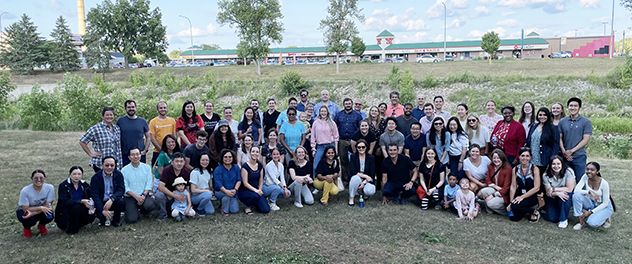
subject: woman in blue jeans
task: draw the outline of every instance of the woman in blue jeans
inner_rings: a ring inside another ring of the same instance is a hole
[[[235,152],[228,149],[223,149],[220,154],[222,164],[217,167],[214,171],[214,186],[215,196],[221,201],[220,212],[224,215],[228,215],[229,213],[236,214],[239,210],[238,196],[237,191],[241,184],[241,179],[240,168],[236,164],[237,161]]]
[[[273,159],[266,165],[265,170],[265,176],[263,188],[262,190],[265,197],[269,197],[270,203],[270,210],[277,211],[275,210],[280,210],[276,203],[277,198],[289,197],[291,194],[287,186],[285,179],[284,171],[284,167],[282,162],[280,162],[280,153],[278,149],[274,149],[271,154]]]
[[[333,122],[327,106],[323,106],[318,109],[319,113],[316,119],[312,125],[311,132],[311,137],[310,139],[311,143],[312,155],[314,158],[313,167],[314,173],[311,175],[316,175],[315,171],[317,166],[324,154],[325,149],[329,146],[333,146],[338,149],[337,145],[339,140],[339,135],[337,126],[335,122]]]
[[[575,176],[573,170],[567,167],[560,156],[554,155],[548,163],[549,165],[542,178],[546,193],[545,199],[546,203],[546,219],[551,222],[557,222],[559,228],[566,228],[568,225],[568,217],[571,208],[573,192],[575,185]]]
[[[611,223],[610,218],[614,210],[614,206],[610,198],[610,190],[608,182],[601,177],[600,170],[600,165],[596,162],[589,162],[586,166],[586,172],[575,187],[573,199],[573,206],[574,216],[579,217],[579,223],[574,226],[573,230],[579,230],[586,224],[595,228],[602,226],[609,228]]]
[[[210,155],[207,153],[205,153],[200,156],[198,166],[190,173],[190,177],[191,201],[193,205],[197,205],[197,212],[199,216],[203,216],[214,213],[214,207],[211,201],[213,195],[209,185],[211,178],[211,174],[209,166],[210,162]]]

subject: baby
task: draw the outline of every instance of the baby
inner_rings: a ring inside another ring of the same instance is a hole
[[[299,115],[299,121],[304,125],[306,132],[306,134],[310,135],[310,125],[309,120],[310,116],[309,114],[305,112],[301,112]]]
[[[469,186],[470,182],[467,178],[462,178],[460,181],[460,190],[457,190],[454,204],[459,216],[457,219],[462,219],[473,220],[477,216],[480,211],[480,205],[475,202],[475,197],[474,193],[469,190]]]
[[[186,189],[186,182],[183,177],[179,177],[174,180],[173,187],[174,185],[176,190],[173,193],[177,195],[182,195],[186,197],[186,200],[183,202],[181,202],[176,199],[174,199],[171,207],[172,211],[171,215],[179,222],[185,219],[187,215],[191,217],[195,216],[196,212],[192,208],[191,198],[189,193]]]
[[[457,185],[457,175],[451,172],[448,176],[448,184],[449,185],[444,188],[444,198],[443,205],[444,209],[449,209],[450,207],[454,208],[455,207],[454,203],[456,199],[456,195],[457,191],[461,188]]]

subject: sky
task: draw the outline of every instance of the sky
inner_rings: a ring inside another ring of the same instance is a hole
[[[487,32],[492,30],[499,34],[501,39],[520,38],[522,28],[526,34],[535,31],[544,38],[556,37],[595,36],[604,35],[604,22],[609,22],[606,26],[609,35],[612,9],[612,2],[604,0],[419,0],[415,1],[391,0],[360,0],[359,5],[365,17],[364,23],[356,22],[361,36],[366,44],[376,44],[375,36],[385,29],[396,35],[393,43],[442,42],[444,38],[444,13],[448,40],[478,40]],[[227,25],[222,26],[217,21],[217,0],[187,0],[183,1],[163,0],[154,0],[149,3],[151,8],[159,8],[162,13],[162,22],[167,28],[168,50],[184,50],[191,45],[189,22],[178,15],[189,16],[193,27],[193,45],[218,44],[224,49],[234,49],[239,42],[236,32]],[[318,28],[320,20],[326,17],[326,10],[329,2],[324,0],[281,0],[284,30],[282,43],[274,43],[271,47],[286,47],[291,46],[310,47],[323,45],[323,34]],[[0,17],[1,26],[5,27],[17,21],[22,14],[26,13],[36,25],[40,34],[49,38],[56,20],[61,15],[65,17],[73,33],[78,31],[77,5],[74,0],[0,0],[0,13],[7,12]],[[632,13],[619,5],[620,0],[616,0],[614,8],[615,14],[614,30],[616,40],[622,39],[623,31],[627,31],[628,37],[632,37]],[[102,0],[85,0],[85,13],[98,4]],[[447,6],[445,14],[442,2]]]

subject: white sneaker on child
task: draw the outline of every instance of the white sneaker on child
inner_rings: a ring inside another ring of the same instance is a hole
[[[612,227],[611,226],[611,217],[609,217],[604,223],[602,226],[607,229],[608,228]]]
[[[563,229],[567,228],[568,224],[568,220],[563,220],[565,221],[561,221],[558,223],[558,227]]]

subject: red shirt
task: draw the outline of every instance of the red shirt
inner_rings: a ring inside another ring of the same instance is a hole
[[[203,129],[205,125],[202,119],[199,115],[191,116],[190,122],[186,125],[183,116],[178,117],[176,124],[176,130],[178,131],[183,130],[187,138],[192,145],[197,142],[196,134],[198,130]],[[181,140],[181,148],[183,149],[187,145]]]
[[[404,114],[404,106],[398,103],[394,110],[392,105],[388,105],[386,110],[385,115],[388,117],[396,117]]]
[[[507,156],[517,156],[520,147],[524,146],[526,139],[526,133],[524,127],[517,121],[513,120],[510,124],[507,132],[504,136],[504,151]],[[496,125],[492,133],[492,139],[494,135],[497,137],[502,136],[501,129],[505,126],[505,122],[501,120]]]

